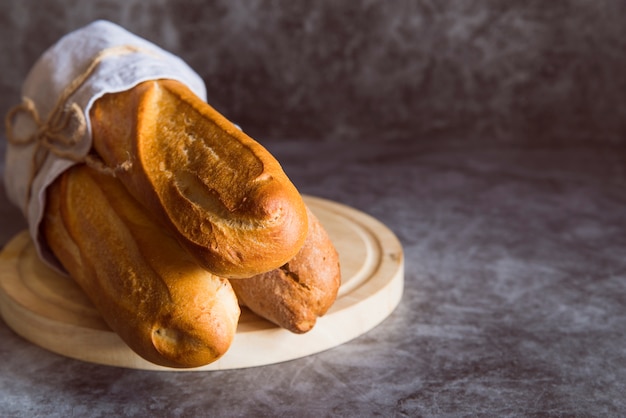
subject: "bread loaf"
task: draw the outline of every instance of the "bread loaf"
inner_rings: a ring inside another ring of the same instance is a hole
[[[196,257],[205,268],[219,276],[234,278],[248,277],[277,268],[292,259],[303,245],[307,229],[306,209],[300,195],[271,154],[195,95],[183,84],[170,80],[154,80],[145,82],[126,92],[105,95],[94,104],[91,113],[93,144],[97,153],[110,168],[126,167],[117,173],[121,181],[145,208],[171,229],[184,248]]]
[[[71,276],[80,286],[101,314],[106,323],[139,355],[149,361],[163,366],[183,368],[196,367],[213,362],[227,351],[235,334],[240,312],[239,306],[228,280],[215,276],[199,266],[195,259],[189,255],[169,233],[157,224],[114,177],[101,174],[83,165],[76,165],[55,181],[49,190],[43,226],[43,232],[50,247]]]
[[[246,279],[232,279],[231,283],[240,303],[259,315],[295,333],[303,333],[312,329],[318,318],[326,313],[336,299],[341,280],[338,254],[325,230],[313,213],[307,209],[309,229],[304,245],[295,257],[278,269]]]

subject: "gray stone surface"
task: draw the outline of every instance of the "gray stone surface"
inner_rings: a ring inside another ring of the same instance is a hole
[[[380,325],[366,334],[341,346],[313,356],[276,365],[241,370],[195,373],[142,372],[87,364],[47,352],[18,337],[0,320],[0,416],[170,416],[174,417],[213,416],[621,416],[626,415],[626,267],[625,152],[624,148],[478,148],[452,143],[434,146],[407,144],[334,144],[292,140],[267,143],[302,192],[336,200],[372,214],[394,230],[403,244],[406,257],[405,291],[400,306]],[[20,221],[2,218],[2,230]]]
[[[19,85],[37,56],[62,34],[100,17],[112,20],[182,56],[207,80],[210,102],[274,152],[302,192],[335,200],[372,214],[392,229],[402,241],[406,257],[405,290],[401,304],[379,327],[344,345],[313,356],[276,365],[240,370],[198,373],[144,372],[87,364],[50,353],[21,339],[0,320],[0,417],[207,416],[580,416],[626,417],[626,95],[624,2],[610,0],[397,2],[324,0],[317,2],[125,0],[121,1],[7,0],[0,3],[0,113],[19,101]],[[26,225],[0,190],[0,246]],[[4,161],[4,136],[0,135],[0,160]]]

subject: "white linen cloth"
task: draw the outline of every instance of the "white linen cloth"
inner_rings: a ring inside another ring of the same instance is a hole
[[[61,158],[53,153],[48,153],[39,171],[32,177],[32,163],[36,147],[35,143],[21,144],[7,143],[4,180],[8,198],[21,209],[27,219],[30,234],[42,259],[54,267],[59,267],[40,236],[40,225],[44,211],[46,188],[65,170],[87,155],[92,143],[89,113],[94,102],[104,94],[125,91],[144,81],[167,78],[182,82],[203,100],[207,100],[203,79],[178,57],[108,21],[99,20],[66,35],[42,54],[28,74],[22,87],[22,96],[32,100],[41,120],[45,122],[71,83],[82,75],[102,51],[115,51],[127,46],[132,48],[130,52],[106,54],[80,87],[72,94],[64,105],[69,106],[75,103],[82,109],[86,124],[86,132],[71,150],[72,159]],[[28,138],[35,134],[39,128],[31,115],[25,112],[19,112],[14,116],[12,134],[15,138]]]

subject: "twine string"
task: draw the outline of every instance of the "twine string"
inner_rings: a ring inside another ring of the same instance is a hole
[[[120,45],[101,50],[90,62],[86,69],[70,82],[63,90],[46,120],[42,119],[33,100],[27,97],[22,97],[22,102],[10,109],[5,118],[5,122],[8,142],[15,146],[27,146],[34,145],[33,156],[30,167],[26,205],[30,200],[32,182],[42,167],[48,155],[53,154],[60,158],[69,160],[75,163],[84,163],[101,172],[114,176],[119,169],[127,169],[129,164],[123,164],[117,168],[108,167],[98,156],[94,155],[79,156],[72,152],[73,148],[80,143],[87,130],[87,121],[83,110],[76,102],[68,103],[69,98],[85,83],[104,59],[111,56],[116,56],[139,52],[155,53],[130,45]],[[25,115],[31,119],[37,128],[33,133],[25,137],[20,137],[15,134],[14,128],[15,119],[20,114]]]

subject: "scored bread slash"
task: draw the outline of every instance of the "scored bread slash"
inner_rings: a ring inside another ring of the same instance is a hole
[[[103,96],[94,105],[91,112],[94,150],[107,166],[117,170],[117,176],[146,209],[156,214],[162,222],[171,228],[183,246],[195,256],[204,267],[215,274],[230,278],[245,278],[278,268],[294,257],[302,246],[307,232],[307,214],[302,198],[277,161],[268,151],[196,96],[181,83],[170,80],[154,80],[143,83],[128,91]]]

